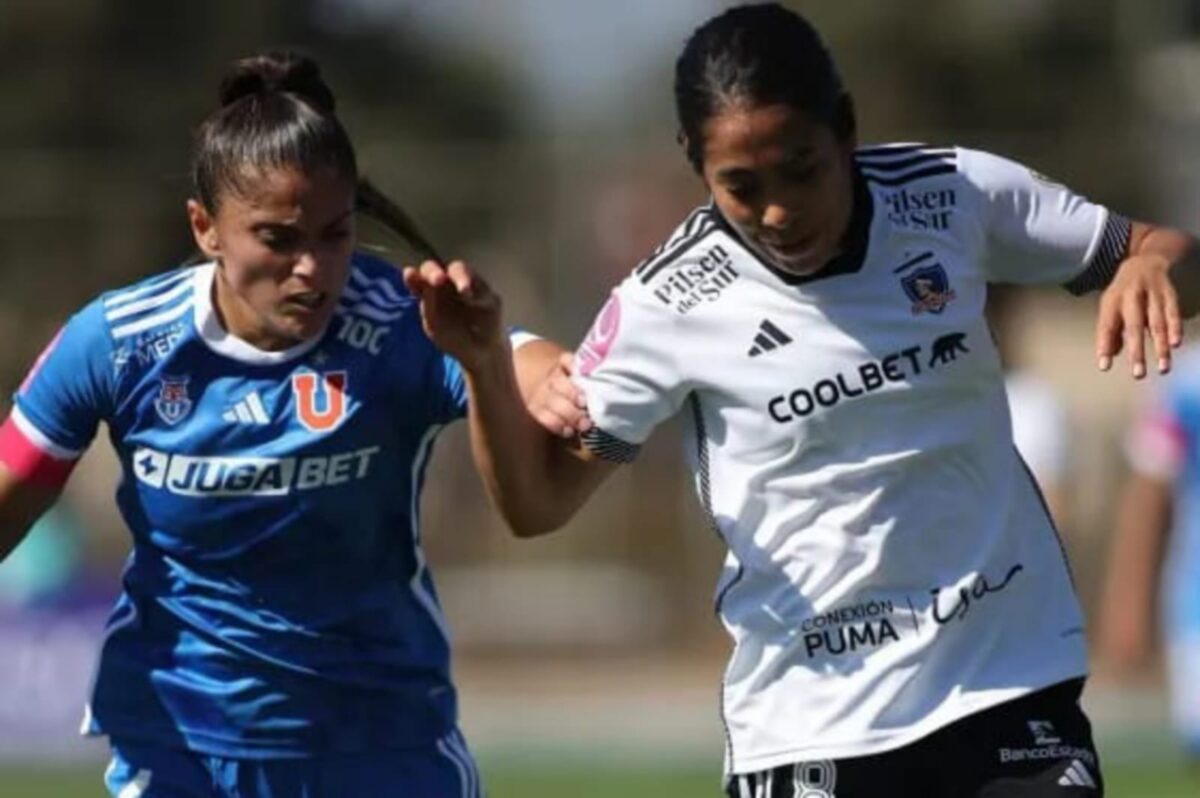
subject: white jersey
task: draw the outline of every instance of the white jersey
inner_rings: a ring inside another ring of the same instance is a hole
[[[1065,283],[1078,292],[1107,283],[1128,246],[1130,222],[1011,161],[967,149],[892,145],[859,151],[854,215],[841,257],[807,279],[776,270],[752,253],[712,205],[697,209],[665,245],[615,290],[577,354],[577,377],[596,427],[585,442],[607,459],[630,460],[657,424],[682,409],[691,429],[687,451],[700,499],[729,551],[717,589],[717,609],[735,645],[721,689],[729,774],[743,774],[794,762],[867,755],[900,747],[969,714],[1086,672],[1083,622],[1063,549],[1031,477],[1014,448],[1001,368],[983,313],[988,282]]]

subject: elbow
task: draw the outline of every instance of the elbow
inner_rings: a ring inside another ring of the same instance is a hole
[[[556,531],[562,527],[567,521],[567,516],[560,517],[545,513],[529,513],[525,514],[505,513],[504,518],[513,536],[520,539],[526,539],[540,537]]]

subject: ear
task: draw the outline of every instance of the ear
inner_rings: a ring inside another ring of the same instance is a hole
[[[197,245],[206,257],[215,260],[219,259],[221,253],[219,240],[213,216],[199,200],[189,199],[187,203],[187,212],[194,239]]]

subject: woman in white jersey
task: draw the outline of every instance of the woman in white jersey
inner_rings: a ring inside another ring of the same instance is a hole
[[[1083,622],[1063,550],[1029,473],[1014,449],[1000,364],[982,313],[989,282],[1058,283],[1077,293],[1103,288],[1096,349],[1103,370],[1124,347],[1136,377],[1145,374],[1145,332],[1161,371],[1180,340],[1180,318],[1198,307],[1194,240],[1181,232],[1129,221],[1008,160],[963,148],[902,145],[857,149],[853,107],[821,38],[805,20],[775,4],[730,9],[697,29],[677,62],[676,93],[682,145],[713,196],[615,290],[575,357],[576,382],[585,395],[590,424],[575,424],[569,395],[545,403],[536,416],[557,432],[584,429],[577,457],[522,414],[493,297],[465,266],[428,263],[405,272],[434,340],[461,360],[467,375],[474,442],[495,501],[519,535],[556,529],[667,417],[680,412],[691,428],[687,449],[700,498],[729,551],[717,591],[718,610],[735,644],[721,690],[729,795],[821,798],[1099,795],[1103,784],[1088,721],[1077,704],[1087,667]]]

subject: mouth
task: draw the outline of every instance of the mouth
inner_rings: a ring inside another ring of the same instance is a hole
[[[818,245],[818,236],[814,234],[798,237],[789,241],[777,241],[769,239],[760,239],[761,243],[772,255],[783,260],[800,260],[812,254]]]
[[[285,312],[299,314],[312,314],[318,312],[327,304],[328,296],[326,292],[313,290],[292,294],[284,298],[282,305]]]

